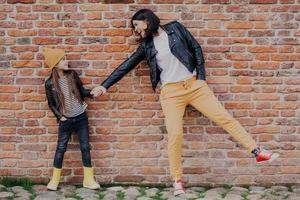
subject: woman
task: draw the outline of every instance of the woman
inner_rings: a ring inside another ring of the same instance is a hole
[[[101,187],[99,185],[95,180],[93,176],[93,170],[91,163],[89,136],[88,119],[85,111],[88,105],[84,101],[84,97],[92,97],[89,90],[85,89],[76,71],[68,69],[67,63],[64,59],[65,55],[65,51],[58,49],[51,49],[45,48],[43,54],[45,58],[45,64],[53,71],[45,83],[45,87],[48,104],[57,119],[59,126],[57,147],[54,159],[54,166],[52,179],[46,187],[50,190],[56,190],[59,184],[63,160],[65,151],[72,132],[76,132],[78,136],[82,155],[82,159],[84,167],[84,175],[83,186],[90,189],[97,189]]]
[[[135,13],[131,20],[132,27],[136,33],[140,35],[140,44],[136,51],[125,61],[99,86],[94,88],[91,93],[97,96],[105,93],[108,88],[117,82],[145,58],[150,68],[150,77],[154,91],[159,81],[161,84],[161,89],[160,100],[163,112],[165,116],[165,121],[168,134],[168,154],[171,174],[174,180],[174,195],[178,195],[184,193],[181,179],[182,175],[181,159],[182,155],[183,122],[183,117],[186,106],[190,104],[210,119],[222,127],[239,142],[251,153],[255,156],[258,162],[267,160],[271,161],[277,158],[279,154],[268,152],[259,148],[256,143],[252,138],[236,120],[226,111],[205,82],[205,77],[204,60],[201,48],[190,32],[182,25],[176,21],[160,26],[160,20],[151,10],[143,9]]]

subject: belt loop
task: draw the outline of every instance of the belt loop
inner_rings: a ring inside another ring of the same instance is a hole
[[[183,83],[183,87],[186,89],[188,89],[188,84],[187,80],[184,80]]]

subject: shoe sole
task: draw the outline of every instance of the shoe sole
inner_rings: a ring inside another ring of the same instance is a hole
[[[100,189],[100,186],[94,187],[83,185],[83,187],[88,189],[95,190]]]
[[[274,153],[274,155],[273,153],[271,157],[268,161],[269,163],[273,162],[275,160],[279,157],[279,154],[278,153]]]
[[[182,195],[180,194],[185,194],[185,192],[181,190],[177,190],[179,191],[175,191],[174,194],[173,192],[174,196]]]
[[[57,191],[57,186],[56,188],[52,187],[54,188],[50,187],[47,186],[47,189],[51,191]]]

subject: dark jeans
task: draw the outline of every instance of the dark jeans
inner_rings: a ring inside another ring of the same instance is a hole
[[[72,132],[76,132],[78,136],[82,158],[83,165],[86,167],[91,167],[91,160],[90,151],[89,136],[88,119],[86,113],[84,112],[78,116],[69,118],[68,117],[66,121],[60,121],[59,124],[59,129],[57,147],[54,160],[54,167],[58,168],[62,168],[62,164],[64,156],[64,152],[65,153],[67,149],[67,145],[70,138]]]

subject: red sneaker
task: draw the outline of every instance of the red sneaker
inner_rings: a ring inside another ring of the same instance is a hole
[[[273,153],[269,151],[265,150],[261,149],[263,150],[259,150],[259,151],[256,158],[257,162],[261,162],[266,161],[271,162],[273,161],[279,157],[279,154],[277,153]]]
[[[181,180],[177,180],[179,181],[175,181],[173,185],[174,192],[173,190],[173,192],[174,196],[181,195],[179,194],[184,194],[185,192],[183,188],[183,184]]]

